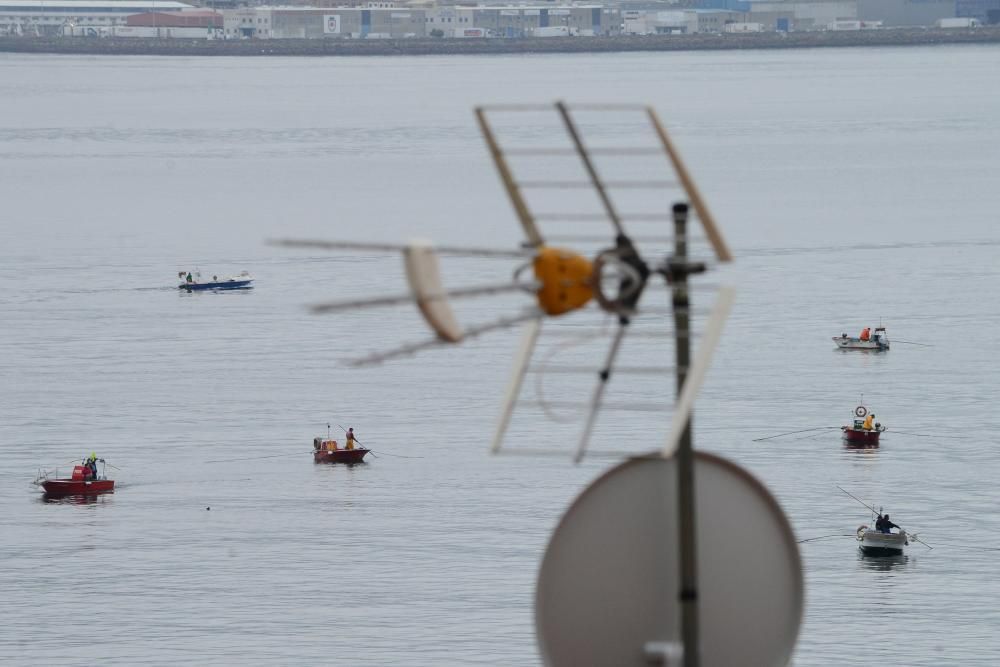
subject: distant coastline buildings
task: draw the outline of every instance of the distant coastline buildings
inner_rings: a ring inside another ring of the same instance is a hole
[[[947,28],[970,28],[989,23],[1000,23],[1000,0],[673,0],[610,0],[600,3],[554,1],[510,2],[435,0],[287,0],[278,6],[235,0],[0,0],[0,34],[17,36],[114,37],[245,40],[300,39],[498,38],[505,39],[629,35],[885,29],[920,26]]]

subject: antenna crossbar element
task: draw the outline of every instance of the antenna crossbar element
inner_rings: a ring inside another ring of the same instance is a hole
[[[364,357],[355,358],[347,361],[348,366],[358,367],[377,365],[389,360],[412,355],[425,349],[448,345],[452,342],[436,337],[427,340],[401,346],[387,351],[373,353]],[[481,325],[471,326],[465,329],[459,342],[465,341],[493,331],[509,328],[523,322],[540,317],[540,312],[533,308],[514,316],[500,318],[492,322]]]
[[[533,283],[517,283],[503,283],[448,290],[426,295],[419,297],[421,302],[445,301],[455,298],[462,298],[496,294],[519,291],[531,292],[538,287]],[[390,306],[405,304],[414,302],[415,298],[413,294],[401,294],[382,297],[375,297],[318,304],[311,306],[312,313],[325,314],[360,308]]]
[[[673,143],[652,107],[648,107],[647,111],[650,121],[668,156],[673,167],[689,198],[706,233],[711,241],[719,261],[724,262],[732,261],[732,256],[711,214],[694,181],[689,174]]]
[[[615,333],[604,365],[598,374],[599,381],[595,387],[588,414],[575,457],[575,462],[579,463],[585,454],[601,404],[606,387],[610,379],[615,360],[620,350],[621,344],[628,330],[629,320],[623,316],[619,321],[619,326]]]
[[[488,146],[491,155],[498,170],[501,180],[514,208],[516,214],[531,246],[538,247],[544,245],[544,240],[535,224],[534,220],[526,202],[519,189],[486,115],[484,108],[480,107],[475,110],[476,118]]]
[[[727,262],[732,261],[732,255],[718,228],[705,200],[658,116],[651,107],[631,104],[588,104],[571,106],[561,101],[553,106],[570,140],[570,146],[518,146],[502,147],[499,138],[487,118],[488,112],[541,112],[547,108],[540,105],[492,105],[475,108],[476,116],[502,181],[531,246],[537,247],[544,242],[538,224],[541,220],[554,221],[549,215],[532,212],[522,191],[533,188],[554,187],[575,189],[587,187],[587,181],[597,195],[604,210],[601,219],[609,221],[618,235],[623,234],[625,221],[635,221],[636,216],[622,215],[612,201],[608,190],[625,185],[611,178],[606,181],[601,178],[594,158],[605,156],[665,155],[676,179],[663,181],[652,179],[641,185],[631,185],[631,189],[653,189],[657,187],[680,187],[692,205],[718,261]],[[659,142],[654,146],[590,146],[585,143],[582,131],[572,116],[576,112],[636,112],[643,117]],[[537,157],[574,155],[581,160],[588,179],[583,182],[554,179],[538,181],[516,179],[508,158],[515,156]],[[669,219],[660,212],[654,221],[665,221]]]
[[[541,180],[537,181],[523,181],[516,184],[522,189],[582,189],[594,187],[590,181],[559,180]],[[602,184],[609,189],[660,189],[678,186],[678,182],[663,180],[623,180],[621,181],[606,181]]]
[[[526,371],[530,374],[542,374],[588,375],[592,376],[601,373],[603,369],[595,367],[554,366],[544,366],[537,368],[530,368]],[[660,376],[677,371],[675,366],[616,366],[613,371],[617,375],[653,375]]]
[[[602,156],[657,156],[662,155],[662,149],[643,146],[626,146],[622,147],[604,146],[595,146],[587,149],[591,155]],[[576,148],[552,147],[521,148],[509,148],[504,151],[506,155],[518,157],[522,156],[527,157],[545,156],[560,157],[569,157],[578,155]]]
[[[314,248],[326,250],[341,250],[397,253],[406,252],[411,245],[405,244],[398,244],[340,241],[330,241],[307,239],[279,239],[267,242],[269,245],[294,248]],[[535,253],[529,249],[519,250],[505,250],[493,248],[487,248],[452,246],[434,246],[435,254],[478,257],[517,258],[531,258]]]
[[[670,408],[670,402],[665,399],[662,403],[630,401],[626,402],[601,402],[600,409],[605,411],[613,412],[657,413],[662,414]],[[578,409],[582,411],[589,409],[593,406],[593,402],[546,399],[542,401],[535,399],[520,399],[518,405],[540,407],[544,404],[544,407],[571,410]]]
[[[536,318],[525,323],[521,340],[515,358],[514,368],[510,379],[502,406],[501,418],[496,429],[490,451],[495,454],[499,452],[522,386],[527,369],[541,330],[541,318]]]
[[[557,102],[555,106],[563,120],[567,131],[575,147],[606,212],[615,229],[616,233],[621,237],[625,233],[621,221],[591,158],[588,154],[579,131],[571,118],[569,110],[565,103]]]
[[[580,222],[597,221],[604,222],[610,219],[607,214],[580,212],[571,212],[567,213],[557,212],[543,212],[535,215],[535,219],[539,221],[560,222]],[[669,214],[657,213],[628,213],[624,214],[616,214],[619,221],[626,220],[633,222],[654,222],[665,223],[671,220]],[[606,237],[602,237],[606,241]]]

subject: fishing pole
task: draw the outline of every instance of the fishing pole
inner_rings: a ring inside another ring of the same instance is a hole
[[[233,462],[264,459],[292,456],[301,456],[304,452],[295,452],[293,453],[289,453],[252,457],[245,457],[229,459],[203,461],[203,463],[210,463]],[[312,453],[313,449],[306,453]]]
[[[837,484],[837,488],[864,506],[872,512],[881,516],[881,512],[877,512],[873,507],[862,501],[855,496],[838,485]]]
[[[417,459],[421,459],[426,457],[420,456],[411,456],[388,453],[383,451],[378,453],[382,455],[399,458]],[[368,449],[369,453],[378,458],[378,456],[374,450]],[[355,441],[363,447],[365,446],[355,437]],[[338,427],[345,431],[346,435],[346,429],[342,426],[338,424]]]
[[[875,509],[862,501],[838,485],[837,488],[876,514]],[[916,533],[911,534],[907,533],[908,538],[920,543],[933,551],[933,547],[919,539]],[[876,513],[881,517],[881,511]]]
[[[894,339],[891,341],[893,344],[898,343],[907,344],[921,346],[929,347],[933,347],[933,345],[913,342],[908,341],[904,341],[896,339]]]
[[[916,437],[931,437],[945,439],[961,439],[965,440],[968,438],[956,436],[952,436],[929,434],[924,434],[909,432],[901,431],[893,429],[891,433],[896,434],[908,435]]]
[[[800,544],[813,541],[835,537],[855,537],[855,535],[847,534],[832,534],[830,535],[804,539],[796,542]]]
[[[841,428],[836,426],[825,426],[823,427],[817,427],[799,430],[783,433],[762,438],[753,439],[752,442],[757,442],[762,441],[794,434],[827,429]]]

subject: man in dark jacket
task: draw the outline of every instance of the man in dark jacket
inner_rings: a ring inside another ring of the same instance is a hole
[[[891,532],[891,528],[899,528],[899,526],[890,521],[889,515],[885,514],[884,516],[880,515],[877,520],[875,526],[877,532],[889,534]]]

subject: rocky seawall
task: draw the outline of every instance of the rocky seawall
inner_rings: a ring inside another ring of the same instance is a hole
[[[113,55],[210,56],[388,56],[411,55],[463,55],[626,52],[851,47],[877,47],[952,44],[1000,44],[1000,25],[967,29],[900,29],[777,33],[572,37],[521,39],[375,39],[363,40],[339,39],[231,40],[52,37],[0,37],[0,52],[64,54]]]

